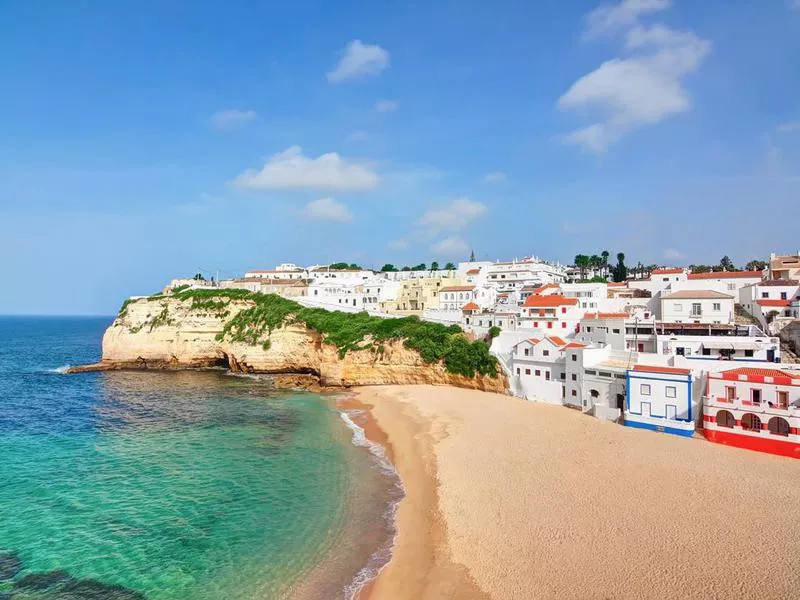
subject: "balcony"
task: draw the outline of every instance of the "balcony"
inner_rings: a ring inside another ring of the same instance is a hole
[[[725,397],[709,396],[703,396],[703,403],[709,406],[713,406],[721,409],[725,408],[741,410],[748,412],[784,416],[795,416],[800,417],[800,407],[789,405],[779,405],[775,403],[771,406],[766,402],[755,403],[751,401],[737,398],[731,399]]]

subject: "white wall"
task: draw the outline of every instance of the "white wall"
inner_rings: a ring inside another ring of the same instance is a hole
[[[661,297],[661,320],[667,323],[719,323],[723,324],[734,323],[734,298],[671,298],[667,297]],[[700,305],[701,315],[692,314],[693,305]]]

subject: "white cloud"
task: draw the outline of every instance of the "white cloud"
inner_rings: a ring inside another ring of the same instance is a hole
[[[673,248],[668,248],[663,251],[663,255],[664,259],[674,261],[681,260],[685,258],[684,254],[677,250]]]
[[[464,197],[455,200],[448,204],[435,209],[428,210],[418,221],[418,225],[434,235],[442,231],[458,231],[463,229],[471,223],[486,214],[488,208],[483,204]]]
[[[639,53],[627,58],[617,58],[605,62],[594,71],[578,79],[557,102],[561,109],[599,108],[606,116],[602,120],[571,132],[565,136],[565,141],[579,146],[589,152],[602,152],[624,135],[639,127],[657,123],[668,117],[687,111],[692,106],[689,95],[683,84],[683,78],[696,70],[710,50],[711,44],[691,32],[672,30],[662,25],[647,28],[636,25],[626,33],[626,49]]]
[[[327,74],[328,82],[337,83],[350,79],[370,75],[377,75],[386,69],[389,65],[389,52],[376,45],[363,44],[360,40],[353,40],[345,47],[344,52],[337,66]]]
[[[640,16],[661,11],[669,7],[671,0],[623,0],[616,4],[605,4],[591,11],[586,17],[586,28],[584,34],[584,39],[592,39],[605,34],[612,33],[620,29],[637,23]]]
[[[505,182],[507,178],[504,172],[495,171],[497,172],[491,172],[484,176],[484,182],[486,183],[493,184],[497,184]]]
[[[396,250],[403,250],[407,249],[410,245],[408,239],[404,238],[399,238],[399,239],[391,241],[387,244],[389,249]]]
[[[465,240],[457,236],[452,236],[443,239],[431,246],[431,252],[432,252],[439,256],[447,258],[463,256],[469,253],[469,246]]]
[[[306,205],[302,211],[302,215],[308,218],[343,223],[349,223],[353,221],[353,216],[345,205],[330,197],[326,197],[311,202]]]
[[[284,151],[273,155],[261,170],[249,170],[238,176],[233,183],[239,187],[251,189],[288,189],[292,188],[342,190],[364,190],[376,187],[380,177],[367,165],[349,161],[335,152],[324,154],[316,158],[310,158],[303,155],[301,146],[292,146]]]
[[[251,110],[228,109],[216,112],[211,117],[211,122],[214,127],[218,129],[229,129],[238,127],[248,123],[256,119],[257,115],[255,111]]]
[[[375,110],[378,112],[392,112],[396,111],[399,105],[398,101],[391,100],[381,99],[375,102]]]
[[[798,131],[800,131],[800,121],[796,121],[790,122],[783,123],[777,126],[777,130],[782,133],[788,133]],[[797,1],[800,2],[800,0]]]
[[[347,135],[347,141],[366,141],[369,137],[369,133],[362,130],[357,130],[359,131],[354,131]]]

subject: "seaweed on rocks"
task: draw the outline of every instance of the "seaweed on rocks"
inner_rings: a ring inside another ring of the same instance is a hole
[[[11,552],[6,552],[0,551],[0,581],[10,580],[10,579],[14,578],[21,569],[22,563],[18,556]]]

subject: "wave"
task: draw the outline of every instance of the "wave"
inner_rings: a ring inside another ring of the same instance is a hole
[[[352,442],[355,446],[364,447],[373,455],[380,470],[394,481],[399,496],[390,502],[383,516],[392,532],[391,540],[385,545],[379,548],[373,553],[365,566],[361,568],[352,581],[344,590],[345,597],[349,600],[353,600],[365,585],[377,577],[390,560],[397,536],[396,515],[398,505],[405,495],[403,484],[394,466],[389,459],[384,446],[367,438],[365,430],[353,421],[349,414],[360,414],[364,411],[352,410],[348,412],[340,411],[340,416],[343,421],[352,432]]]
[[[67,374],[69,369],[70,369],[72,365],[66,364],[53,369],[49,369],[45,372],[51,373],[58,374]]]

